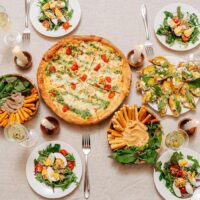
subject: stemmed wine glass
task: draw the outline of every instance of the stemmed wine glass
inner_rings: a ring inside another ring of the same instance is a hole
[[[36,134],[35,134],[33,130],[29,130],[24,126],[21,124],[17,122],[10,122],[4,129],[4,135],[7,140],[13,142],[18,143],[22,146],[28,148],[32,147],[37,143],[37,139],[38,139]]]
[[[6,9],[2,6],[0,4],[0,28],[3,28],[7,26],[10,21],[8,14],[6,13]]]
[[[172,150],[175,151],[180,150],[182,148],[187,146],[189,142],[189,138],[188,133],[181,129],[177,129],[179,130],[176,130],[167,134],[165,138],[165,144],[167,148]]]

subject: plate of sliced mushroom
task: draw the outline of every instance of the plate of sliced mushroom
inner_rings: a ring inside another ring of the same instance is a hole
[[[162,139],[162,127],[159,120],[155,114],[150,109],[143,105],[139,108],[137,105],[131,106],[127,105],[123,105],[120,110],[116,112],[111,120],[110,126],[107,130],[107,134],[108,142],[112,151],[110,157],[122,164],[140,164],[144,163],[155,164],[159,152]]]
[[[39,100],[38,91],[34,84],[33,85],[32,81],[25,77],[17,74],[8,74],[0,77],[0,127],[4,127],[8,124],[12,122],[16,122],[23,123],[31,119],[36,113],[38,109],[39,105]]]

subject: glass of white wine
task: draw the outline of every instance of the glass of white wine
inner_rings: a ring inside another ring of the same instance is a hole
[[[2,6],[0,4],[0,28],[2,28],[6,26],[9,22],[10,20],[8,14],[6,13],[6,9]]]
[[[37,142],[37,136],[34,132],[33,130],[29,130],[24,126],[21,124],[17,122],[10,122],[4,129],[4,134],[6,139],[10,141],[18,143],[24,147],[25,147],[29,148],[34,146]]]
[[[165,143],[166,147],[172,150],[176,151],[181,149],[182,148],[187,146],[189,142],[189,137],[187,133],[183,130],[181,129],[177,129],[179,130],[176,130],[167,134],[165,138]]]

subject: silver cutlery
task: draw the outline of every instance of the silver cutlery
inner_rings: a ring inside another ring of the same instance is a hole
[[[30,4],[30,0],[25,0],[25,28],[23,32],[22,39],[23,37],[23,41],[31,39],[30,38],[30,34],[29,23],[28,18],[29,20],[29,12]]]
[[[148,57],[153,57],[154,54],[153,49],[153,45],[151,41],[150,42],[150,38],[148,28],[147,12],[147,9],[145,4],[142,4],[141,8],[141,12],[145,28],[146,36],[146,40],[144,44],[145,51]]]
[[[89,135],[85,135],[83,136],[82,137],[82,149],[85,156],[85,172],[84,187],[84,193],[85,199],[88,199],[90,195],[90,185],[89,181],[88,166],[88,153],[89,155],[91,148],[90,141],[90,137]]]

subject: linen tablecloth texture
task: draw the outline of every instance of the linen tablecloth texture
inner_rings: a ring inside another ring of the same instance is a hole
[[[61,133],[56,137],[49,137],[42,135],[39,125],[42,118],[49,115],[54,115],[41,100],[39,112],[31,121],[26,124],[29,128],[34,128],[39,136],[38,144],[50,140],[60,140],[70,144],[77,149],[80,154],[83,162],[83,157],[81,145],[81,138],[82,134],[91,133],[92,150],[89,157],[89,170],[91,189],[91,193],[90,200],[158,200],[162,199],[156,190],[153,180],[153,168],[147,165],[139,166],[123,166],[115,162],[108,158],[110,151],[106,138],[106,131],[110,118],[98,125],[87,127],[82,127],[64,123],[61,119]],[[98,35],[106,38],[112,42],[122,50],[125,55],[137,44],[142,44],[145,40],[145,33],[140,11],[140,7],[142,3],[146,3],[148,9],[149,29],[151,38],[154,45],[155,55],[172,55],[186,58],[190,53],[198,51],[198,47],[190,52],[179,53],[168,50],[159,43],[155,36],[153,26],[156,13],[164,6],[175,1],[169,0],[164,1],[156,0],[79,0],[82,10],[82,18],[78,28],[71,34],[90,35]],[[3,134],[2,128],[0,131],[0,200],[39,200],[46,199],[34,193],[28,184],[25,173],[26,161],[32,149],[25,149],[15,144],[10,143],[5,140]],[[4,56],[2,63],[0,65],[0,75],[15,72],[22,73],[31,78],[36,84],[36,74],[38,65],[44,52],[58,40],[41,36],[30,24],[31,32],[31,40],[29,45],[24,45],[24,49],[32,53],[33,59],[33,67],[27,71],[18,71],[13,62],[13,57],[11,53],[3,44],[3,36],[6,32],[6,30],[0,32],[0,51]],[[24,0],[8,0],[0,0],[0,4],[6,8],[11,19],[11,24],[8,29],[22,32],[24,28]],[[188,113],[177,119],[166,117],[161,121],[164,128],[165,134],[177,128],[177,122],[185,116],[190,117],[198,118],[200,113],[199,105],[197,111]],[[133,71],[133,79],[130,93],[125,102],[132,105],[133,103],[141,104],[141,95],[136,92],[135,85],[137,78],[135,71]],[[80,185],[71,195],[62,199],[75,200],[79,200],[84,199],[83,192],[83,178]],[[191,138],[189,147],[199,152],[200,138],[199,134]],[[181,2],[190,4],[200,10],[199,4],[199,0],[186,0]]]

